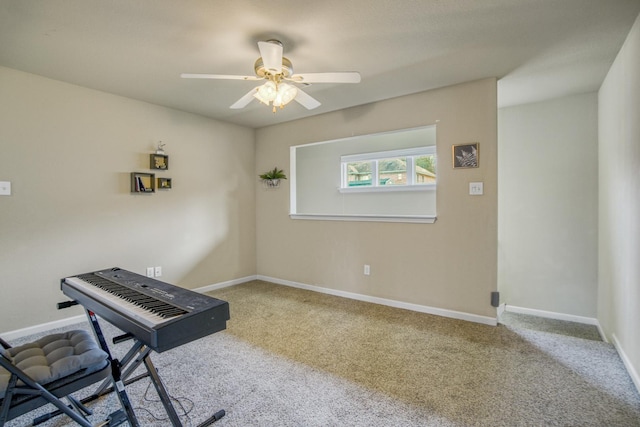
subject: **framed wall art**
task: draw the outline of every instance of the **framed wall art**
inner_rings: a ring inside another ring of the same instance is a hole
[[[454,169],[463,168],[475,168],[479,166],[479,143],[471,143],[467,144],[452,145],[452,155],[453,167]]]

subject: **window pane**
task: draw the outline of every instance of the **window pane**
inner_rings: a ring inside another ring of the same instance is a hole
[[[372,186],[372,165],[370,161],[361,161],[359,162],[351,162],[347,163],[347,182],[349,187],[362,186]]]
[[[406,157],[401,157],[397,158],[383,159],[378,161],[379,179],[379,185],[406,185],[406,173],[407,169],[406,164]]]
[[[415,182],[418,184],[422,184],[435,183],[436,179],[436,158],[435,154],[428,155],[416,157],[415,164]]]

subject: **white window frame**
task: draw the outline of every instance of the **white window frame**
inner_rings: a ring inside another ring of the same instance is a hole
[[[342,193],[352,193],[394,191],[434,191],[436,187],[437,179],[436,175],[436,183],[419,183],[415,182],[415,158],[423,156],[436,154],[436,146],[421,147],[369,153],[362,153],[346,155],[341,156],[341,185],[338,190]],[[407,183],[398,185],[379,185],[378,168],[378,161],[398,157],[405,157],[407,160],[407,166],[406,175]],[[368,161],[372,162],[372,185],[357,187],[349,187],[348,182],[348,174],[347,167],[348,163]]]

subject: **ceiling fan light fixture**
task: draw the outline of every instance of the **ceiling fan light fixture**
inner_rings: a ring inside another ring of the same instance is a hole
[[[273,105],[277,107],[282,107],[292,101],[296,97],[297,93],[297,88],[285,83],[283,83],[278,86],[278,88],[275,99],[273,101]]]
[[[273,112],[275,112],[277,107],[283,108],[287,104],[295,98],[298,92],[297,88],[291,85],[284,83],[279,84],[271,80],[270,80],[255,90],[254,97],[267,106],[273,106]]]
[[[268,105],[276,99],[278,89],[276,83],[272,81],[267,81],[266,83],[259,87],[254,95],[254,97],[264,104]]]

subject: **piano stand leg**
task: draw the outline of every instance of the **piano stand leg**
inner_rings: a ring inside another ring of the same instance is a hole
[[[182,426],[181,422],[170,400],[170,398],[151,360],[150,355],[147,354],[144,358],[144,363],[151,378],[151,380],[170,419],[173,426],[178,427]]]
[[[173,427],[182,427],[182,424],[160,377],[150,358],[151,349],[137,340],[120,362],[112,357],[96,315],[89,310],[85,310],[95,335],[102,349],[108,354],[112,364],[113,384],[111,388],[108,387],[110,380],[106,380],[90,398],[92,400],[111,391],[116,391],[125,413],[131,427],[138,427],[139,424],[125,389],[125,385],[145,377],[149,376],[165,409]],[[225,416],[225,410],[220,410],[197,427],[207,427]],[[143,362],[147,372],[129,380],[129,377],[138,367]]]
[[[197,427],[205,427],[210,425],[219,420],[226,415],[224,410],[219,410],[221,411],[216,412],[213,416],[206,420]]]
[[[120,368],[127,368],[120,374],[125,386],[149,376],[148,372],[143,373],[132,378],[129,378],[132,373],[136,370],[146,356],[151,350],[139,341],[137,340],[120,362]],[[106,379],[94,393],[93,400],[103,395],[113,392],[114,390],[111,379]]]
[[[152,382],[154,385],[162,403],[174,427],[183,427],[168,394],[159,376],[155,367],[152,362],[149,354],[146,354],[144,358],[144,362]],[[225,410],[220,410],[197,427],[204,427],[212,424],[225,416]]]
[[[105,338],[97,318],[96,314],[89,310],[85,309],[87,315],[92,329],[101,348],[106,352],[111,363],[113,382],[113,388],[116,392],[121,405],[126,413],[127,418],[131,427],[138,427],[139,423],[129,399],[122,379],[121,366],[119,362],[113,359]]]

